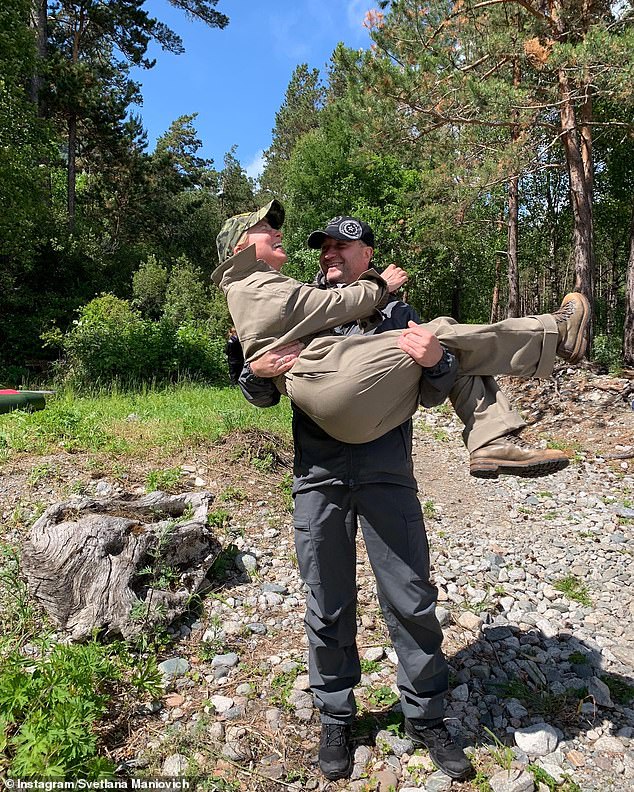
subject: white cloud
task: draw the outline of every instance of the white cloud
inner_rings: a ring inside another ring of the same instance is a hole
[[[259,150],[255,155],[252,161],[245,167],[245,171],[248,177],[254,179],[258,179],[262,172],[265,163],[264,161],[263,150]]]

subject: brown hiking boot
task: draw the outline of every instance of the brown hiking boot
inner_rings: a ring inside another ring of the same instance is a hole
[[[587,332],[590,319],[590,306],[586,297],[582,293],[573,292],[565,296],[559,309],[552,314],[558,326],[559,340],[556,350],[556,354],[571,364],[576,364],[584,357],[587,345]]]
[[[569,462],[568,457],[561,451],[553,449],[536,449],[531,447],[518,435],[510,434],[496,439],[474,451],[470,455],[470,474],[475,477],[484,478],[497,478],[499,474],[513,475],[521,477],[539,477],[551,474],[565,468]]]

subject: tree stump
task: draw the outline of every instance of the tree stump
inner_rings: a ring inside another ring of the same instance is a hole
[[[35,523],[23,548],[23,566],[31,591],[58,627],[68,632],[73,640],[85,640],[96,630],[128,639],[154,626],[166,625],[185,612],[193,596],[204,588],[206,576],[222,548],[207,524],[208,508],[213,496],[207,492],[170,495],[157,491],[142,497],[124,496],[114,499],[94,499],[79,497],[49,507]]]

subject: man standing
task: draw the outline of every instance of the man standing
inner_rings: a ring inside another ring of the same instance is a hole
[[[397,679],[406,733],[418,744],[426,746],[434,763],[453,779],[467,778],[474,770],[468,758],[448,732],[443,721],[445,695],[448,690],[448,666],[441,650],[442,632],[435,614],[437,590],[430,581],[429,551],[412,462],[412,426],[411,419],[370,443],[348,444],[330,437],[293,403],[295,539],[300,574],[308,589],[305,623],[309,647],[309,679],[322,724],[318,764],[327,779],[345,778],[352,770],[351,726],[356,710],[354,688],[362,678],[356,643],[356,531],[360,526],[376,580],[378,599],[399,661]],[[428,406],[442,402],[449,392],[464,423],[467,446],[482,453],[470,463],[481,465],[487,476],[505,472],[538,476],[565,466],[566,459],[560,452],[525,449],[506,433],[524,426],[520,416],[512,412],[492,378],[457,377],[455,356],[441,346],[409,305],[393,298],[370,322],[353,322],[336,329],[340,334],[375,333],[403,329],[398,345],[422,367],[421,391]],[[372,228],[355,218],[339,216],[309,236],[308,245],[319,250],[323,289],[348,286],[369,268],[375,250]],[[256,244],[256,257],[278,271],[286,259],[279,232],[284,218],[282,206],[275,200],[259,211],[229,219],[217,239],[220,262],[247,245]],[[299,341],[266,353],[247,364],[240,378],[240,386],[251,404],[262,407],[275,405],[281,398],[271,379],[290,370],[302,347]],[[573,295],[553,318],[558,330],[557,353],[570,359],[579,354],[583,322],[578,321],[579,298]]]
[[[448,668],[441,650],[442,632],[435,615],[436,589],[429,581],[429,553],[411,455],[412,429],[411,420],[369,443],[350,445],[332,439],[293,404],[295,536],[300,573],[308,588],[305,623],[309,645],[309,673],[311,687],[322,725],[318,764],[328,779],[345,778],[352,769],[351,726],[356,710],[353,690],[362,677],[356,643],[356,530],[360,525],[377,583],[378,598],[399,660],[397,680],[407,733],[419,744],[426,745],[435,764],[453,778],[464,778],[472,773],[471,763],[443,724],[444,698],[448,689]],[[331,227],[319,233],[320,261],[328,286],[348,285],[370,266],[374,241],[370,228],[361,223],[362,235],[358,240],[338,240]],[[301,345],[295,344],[260,357],[244,370],[240,383],[249,401],[258,406],[271,406],[279,401],[279,394],[268,378],[290,369]],[[375,327],[362,328],[356,322],[341,328],[340,332],[383,332],[408,326],[408,321],[419,321],[412,308],[397,300],[390,301]],[[439,363],[423,370],[442,402],[454,382],[456,362],[446,350]],[[423,363],[430,342],[428,330],[408,337],[408,354]]]

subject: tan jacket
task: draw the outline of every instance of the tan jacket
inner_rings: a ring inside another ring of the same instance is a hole
[[[256,259],[255,245],[251,245],[216,268],[211,276],[214,283],[222,289],[226,296],[230,313],[244,351],[245,360],[251,361],[272,349],[300,339],[307,343],[323,331],[354,320],[367,317],[386,302],[389,296],[387,284],[375,270],[368,270],[354,283],[343,289],[322,290],[295,280],[278,272],[264,262]]]

